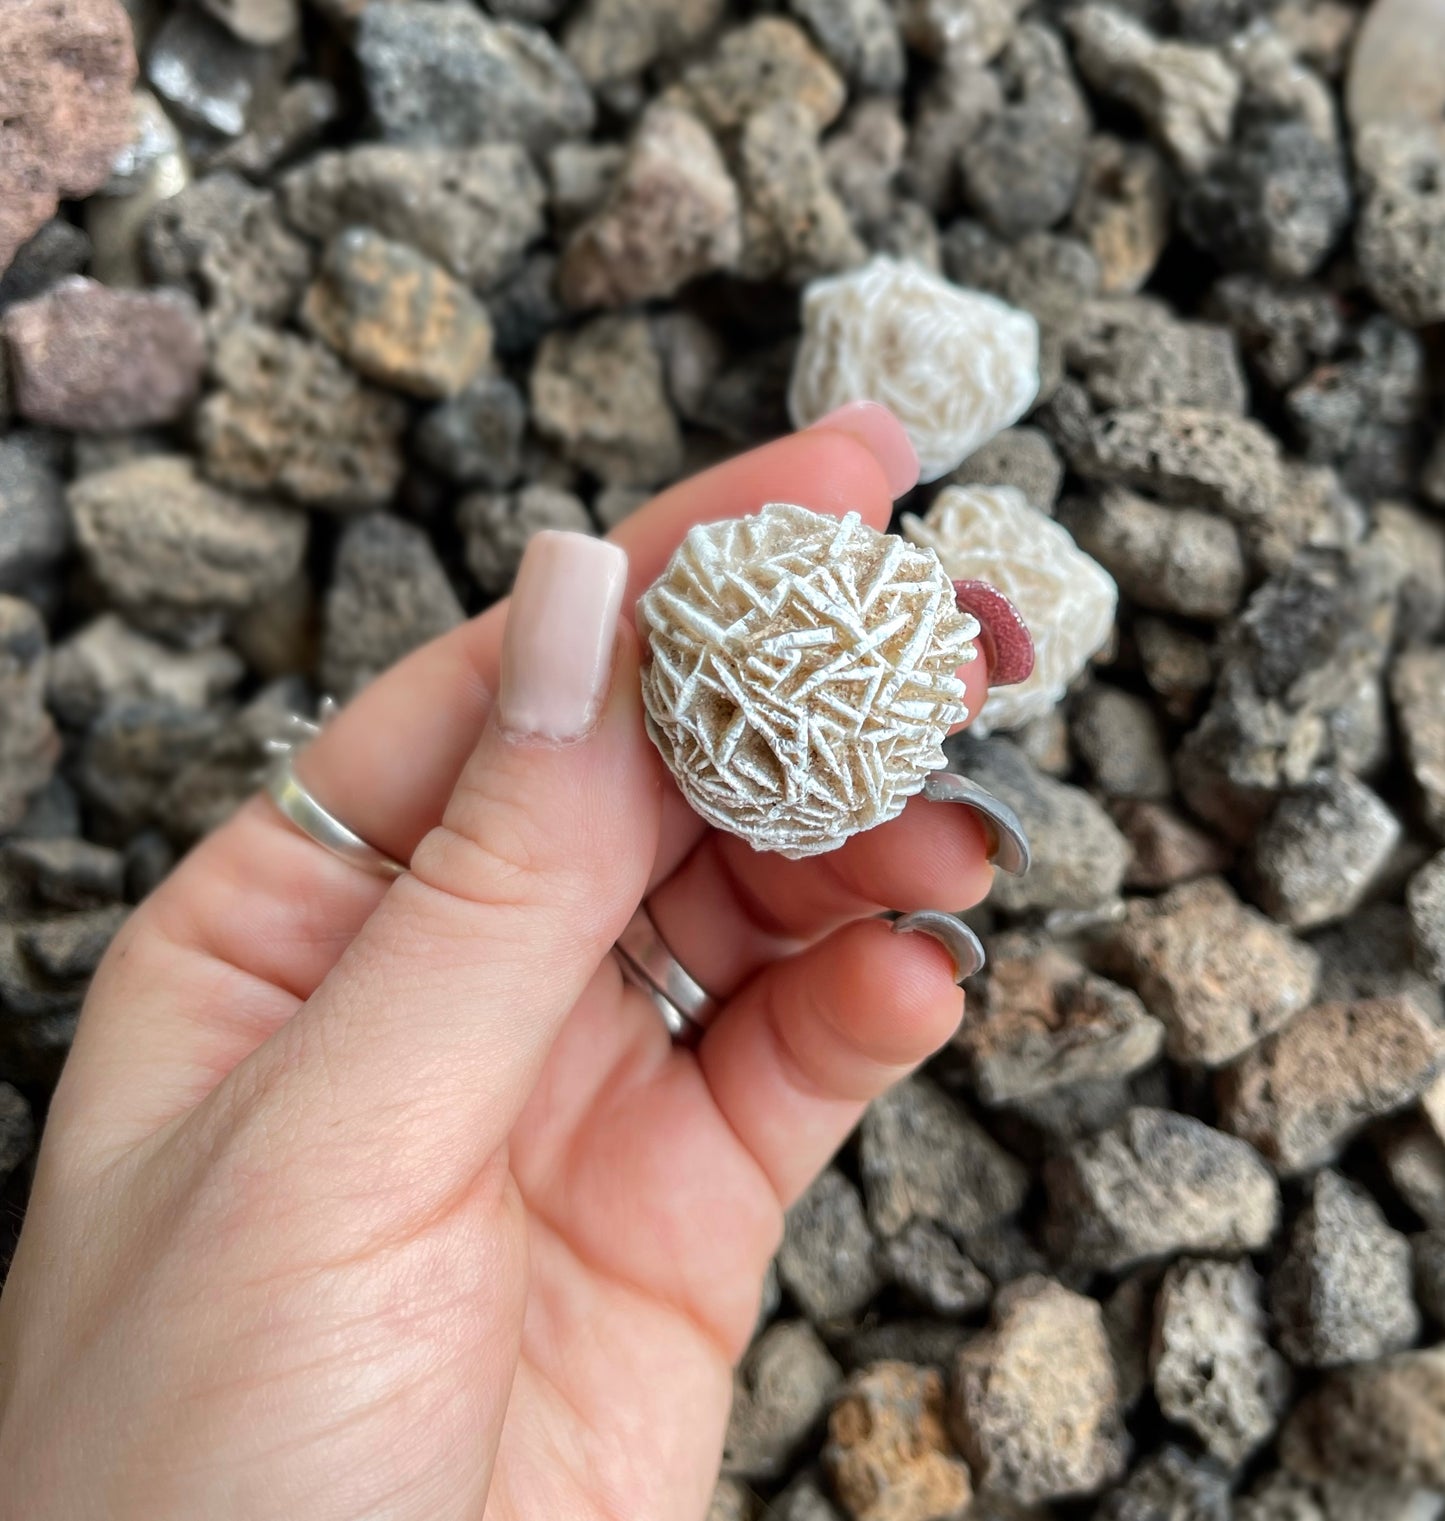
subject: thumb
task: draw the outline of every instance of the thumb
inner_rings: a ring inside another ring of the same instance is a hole
[[[300,1013],[257,1054],[270,1067],[261,1090],[284,1107],[286,1128],[323,1147],[333,1135],[354,1146],[358,1124],[366,1128],[368,1160],[387,1169],[420,1167],[427,1184],[449,1190],[503,1143],[537,1079],[551,1044],[643,896],[656,848],[661,800],[660,768],[642,723],[636,634],[620,618],[628,559],[617,546],[579,534],[544,531],[529,543],[508,608],[497,701],[443,815],[337,966]],[[454,1158],[458,1176],[440,1175],[438,1157]]]

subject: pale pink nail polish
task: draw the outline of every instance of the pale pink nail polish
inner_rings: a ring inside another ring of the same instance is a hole
[[[627,554],[617,546],[584,534],[548,530],[535,535],[529,542],[514,584],[504,633],[498,715],[501,728],[515,735],[565,742],[582,736],[595,722],[610,681],[617,627],[628,570]]]
[[[917,454],[904,427],[889,409],[880,403],[868,399],[846,403],[809,424],[809,429],[838,431],[854,437],[872,453],[882,467],[892,496],[897,498],[913,488],[918,482],[920,469]]]

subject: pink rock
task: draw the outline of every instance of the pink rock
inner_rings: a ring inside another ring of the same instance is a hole
[[[130,139],[133,127],[131,92],[138,71],[130,20],[119,0],[0,0],[0,274],[9,265],[17,249],[53,214],[60,199],[91,194],[108,179],[114,157]]]
[[[32,422],[67,429],[101,432],[117,431],[174,421],[187,410],[198,393],[206,354],[200,312],[192,296],[176,290],[133,291],[112,289],[82,277],[65,280],[37,298],[11,306],[2,320],[13,372],[15,409]]]

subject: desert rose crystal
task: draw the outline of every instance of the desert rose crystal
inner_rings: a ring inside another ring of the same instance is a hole
[[[923,518],[904,513],[902,530],[912,543],[935,550],[948,573],[960,581],[959,602],[985,618],[984,605],[972,603],[968,587],[977,579],[1009,599],[1032,638],[1033,669],[1011,685],[1003,685],[1004,671],[992,683],[988,700],[974,726],[975,734],[1018,727],[1050,710],[1111,634],[1118,591],[1108,572],[1076,545],[1066,528],[1031,505],[1016,487],[944,487]]]
[[[1035,318],[989,295],[959,287],[915,263],[879,255],[861,268],[810,283],[803,297],[804,334],[794,362],[787,403],[795,426],[804,427],[845,402],[866,399],[886,404],[903,423],[918,455],[921,481],[936,480],[1022,416],[1036,397],[1039,381],[1039,334]]]
[[[892,819],[945,761],[941,740],[968,715],[958,668],[976,658],[979,622],[956,606],[954,585],[933,551],[871,529],[855,514],[833,519],[787,503],[770,503],[754,516],[695,526],[638,605],[639,626],[651,652],[641,678],[649,732],[689,802],[708,822],[793,859],[832,850],[851,835]]]

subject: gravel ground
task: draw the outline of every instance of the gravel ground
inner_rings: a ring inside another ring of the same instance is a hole
[[[1088,0],[793,0],[776,7],[689,0],[210,0],[194,7],[135,0],[0,1],[0,794],[0,1217],[13,1235],[44,1110],[90,972],[130,906],[252,787],[261,744],[287,710],[339,695],[504,592],[531,531],[611,526],[663,484],[782,430],[805,285],[887,252],[1030,311],[1042,329],[1041,395],[1027,417],[902,505],[918,513],[948,484],[1014,485],[1113,573],[1123,598],[1106,655],[1048,716],[953,743],[952,762],[1013,803],[1032,835],[1036,867],[971,917],[992,955],[955,1044],[874,1110],[791,1220],[739,1383],[712,1521],[1074,1521],[1439,1521],[1445,1502],[1445,444],[1439,425],[1445,284],[1445,14],[1437,0]]]

